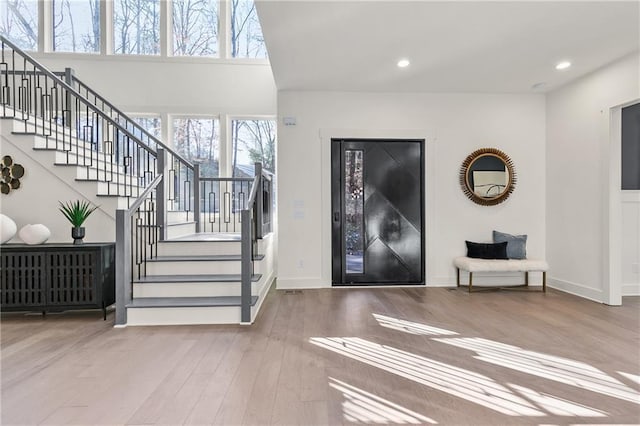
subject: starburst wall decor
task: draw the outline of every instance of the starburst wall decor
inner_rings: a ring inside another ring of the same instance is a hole
[[[20,188],[20,180],[24,175],[25,170],[23,166],[14,162],[11,156],[5,155],[0,162],[0,192],[3,194],[8,194],[13,190]]]

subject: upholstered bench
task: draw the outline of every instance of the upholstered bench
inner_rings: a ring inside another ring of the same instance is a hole
[[[529,272],[542,272],[542,291],[546,293],[546,272],[548,269],[548,265],[546,261],[533,259],[484,259],[472,258],[464,256],[455,258],[454,263],[457,273],[457,286],[460,287],[460,269],[469,272],[469,281],[468,288],[471,293],[473,286],[473,272],[525,272],[525,283],[521,285],[509,286],[482,286],[483,289],[494,288],[529,287]]]

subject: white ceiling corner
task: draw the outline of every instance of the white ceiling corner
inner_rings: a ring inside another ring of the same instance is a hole
[[[640,1],[445,1],[359,0],[355,1],[257,0],[258,10],[276,83],[279,90],[313,90],[387,92],[454,92],[527,93],[551,90],[640,49]],[[561,60],[571,60],[572,67],[562,72],[555,70],[555,64]],[[402,57],[410,58],[411,66],[400,70],[395,64]],[[532,89],[533,84],[545,82],[542,89]]]

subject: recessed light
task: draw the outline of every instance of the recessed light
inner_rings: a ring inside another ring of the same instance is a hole
[[[556,65],[556,69],[559,70],[564,70],[570,67],[571,65],[572,64],[568,61],[562,61]]]
[[[398,61],[397,66],[401,68],[404,68],[409,66],[410,65],[410,61],[407,59],[402,59]]]

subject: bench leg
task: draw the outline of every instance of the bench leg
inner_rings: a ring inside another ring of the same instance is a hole
[[[468,290],[470,294],[472,292],[472,288],[473,274],[472,272],[469,272],[469,288]]]
[[[527,271],[525,271],[525,286],[529,287],[529,272]]]
[[[543,278],[542,282],[543,292],[547,293],[546,292],[546,271],[543,271],[542,280]]]
[[[456,269],[457,276],[456,277],[457,287],[460,287],[460,270],[461,269],[457,268]]]

